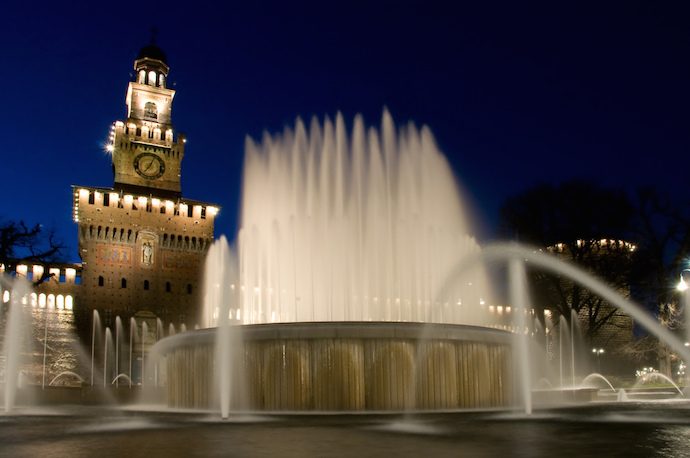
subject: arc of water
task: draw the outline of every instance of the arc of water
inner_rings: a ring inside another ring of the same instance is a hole
[[[120,373],[112,380],[111,385],[116,384],[117,384],[120,378],[126,379],[129,383],[131,387],[132,381],[131,379],[128,375],[124,373]]]
[[[84,379],[78,374],[71,371],[63,371],[55,376],[49,383],[48,386],[53,386],[56,381],[60,378],[64,376],[70,376],[74,377],[78,379],[80,383],[84,383]]]
[[[580,384],[580,386],[586,386],[586,383],[591,380],[597,378],[603,381],[609,386],[611,390],[615,392],[616,391],[612,384],[601,374],[597,373],[593,373],[588,375],[584,378]]]
[[[681,397],[685,396],[683,392],[673,380],[664,374],[657,372],[651,372],[653,373],[648,373],[644,375],[640,381],[636,382],[632,389],[634,389],[641,385],[641,384],[645,383],[650,379],[655,379],[653,378],[661,379],[671,384],[678,392]]]
[[[604,300],[622,310],[629,315],[648,331],[666,343],[686,361],[690,361],[690,349],[686,348],[683,342],[659,323],[649,314],[637,304],[623,297],[619,293],[599,279],[580,268],[553,255],[542,252],[536,248],[523,246],[513,243],[496,243],[485,246],[481,252],[474,256],[468,257],[455,265],[442,283],[436,297],[444,297],[451,286],[452,280],[466,273],[474,266],[484,262],[523,260],[543,269],[562,275],[578,283],[598,295]],[[529,367],[523,366],[519,370],[528,371]]]

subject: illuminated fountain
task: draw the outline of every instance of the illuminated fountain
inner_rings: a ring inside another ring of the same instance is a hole
[[[233,253],[223,238],[212,247],[207,258],[202,330],[180,334],[161,340],[154,350],[166,358],[168,404],[173,407],[219,408],[224,418],[232,409],[338,411],[438,409],[521,406],[528,415],[532,410],[532,385],[528,341],[530,316],[524,263],[562,275],[580,284],[628,314],[680,354],[687,355],[682,343],[642,310],[594,277],[554,256],[512,244],[494,244],[480,249],[470,235],[454,176],[428,129],[410,125],[397,131],[389,114],[384,113],[381,130],[367,129],[357,116],[349,137],[341,116],[322,125],[313,120],[308,131],[301,121],[278,136],[265,136],[261,144],[246,142],[241,226]],[[502,320],[498,322],[483,269],[486,262],[507,264],[511,308],[506,306]]]
[[[294,129],[275,137],[265,136],[262,143],[246,142],[241,223],[234,254],[222,239],[210,251],[207,259],[205,300],[202,321],[207,330],[178,335],[161,343],[167,356],[169,404],[180,407],[203,407],[219,402],[224,416],[244,398],[247,407],[270,410],[385,410],[411,408],[448,408],[508,405],[513,398],[509,333],[486,327],[493,323],[488,312],[489,292],[482,266],[475,266],[463,274],[461,281],[446,286],[443,296],[436,295],[452,268],[465,257],[480,252],[468,226],[455,179],[429,130],[409,125],[397,131],[389,114],[384,112],[381,130],[366,129],[360,116],[356,118],[349,136],[342,116],[306,127],[298,120]],[[217,340],[219,349],[215,363],[211,353]],[[243,384],[248,388],[244,397],[238,391]]]

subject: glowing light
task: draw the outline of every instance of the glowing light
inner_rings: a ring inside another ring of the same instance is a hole
[[[160,205],[160,199],[156,198],[152,198],[151,203],[153,207],[158,208]]]
[[[58,309],[63,310],[64,308],[64,296],[60,294],[61,295],[57,295],[56,300],[56,305]]]
[[[69,282],[69,280],[74,280],[74,279],[76,276],[76,269],[72,268],[66,268],[65,270],[66,278]]]
[[[117,201],[118,203],[119,196],[117,193],[113,192],[112,191],[109,195],[109,197],[110,205],[114,205]]]
[[[79,197],[82,198],[87,198],[89,194],[89,192],[87,189],[81,188],[83,189],[79,189]]]
[[[147,203],[148,199],[147,198],[142,196],[143,197],[138,197],[138,203],[140,207],[145,207]]]
[[[33,269],[33,276],[34,280],[40,279],[43,275],[44,271],[44,267],[40,265],[34,265],[32,271]]]
[[[116,127],[124,127],[124,123],[121,121],[116,121],[115,124]]]
[[[183,203],[182,202],[179,206],[180,215],[181,214],[182,214],[186,216],[186,214],[188,210],[188,205]]]
[[[216,207],[211,206],[207,207],[207,214],[211,216],[214,216],[218,214],[219,210],[217,207]]]
[[[125,195],[124,197],[124,201],[126,205],[131,205],[133,201],[133,196],[131,195]]]
[[[45,308],[46,304],[46,295],[43,293],[41,293],[38,297],[38,303],[40,308]]]
[[[105,148],[107,152],[112,153],[114,151],[114,147],[113,144],[107,144]]]
[[[16,270],[17,275],[26,276],[27,274],[28,269],[27,265],[17,265]]]
[[[171,213],[174,207],[174,203],[172,201],[166,200],[165,203],[166,211]]]
[[[31,293],[30,298],[31,296],[31,305],[32,307],[36,307],[38,302],[38,297],[36,293]]]
[[[55,306],[55,295],[51,293],[47,297],[47,307],[50,308],[54,308]]]
[[[65,309],[70,311],[73,310],[73,298],[71,295],[67,295],[65,298]]]
[[[6,289],[3,293],[3,301],[4,303],[8,303],[10,300],[10,292],[7,290]]]

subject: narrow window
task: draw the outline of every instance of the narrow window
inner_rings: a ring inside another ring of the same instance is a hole
[[[99,276],[98,279],[98,286],[100,287],[104,286],[104,278],[103,276]]]
[[[121,281],[121,288],[126,288],[127,286],[127,280],[124,278],[122,278]]]
[[[108,207],[110,202],[110,195],[107,191],[103,196],[103,206]]]
[[[94,204],[95,200],[95,197],[94,192],[89,192],[88,199],[88,203],[90,204]]]
[[[144,280],[144,290],[149,290],[149,282],[148,280]]]
[[[187,294],[192,294],[192,286],[191,284],[187,284]]]
[[[165,285],[166,291],[167,293],[171,292],[171,284],[170,282],[166,282],[166,287]]]

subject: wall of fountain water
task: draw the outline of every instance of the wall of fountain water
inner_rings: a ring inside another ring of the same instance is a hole
[[[16,279],[11,282],[11,289],[8,315],[2,349],[2,354],[4,361],[4,386],[3,391],[4,409],[6,413],[11,411],[14,407],[19,383],[21,359],[22,353],[26,351],[25,342],[28,333],[24,308],[29,298],[30,286],[27,282],[21,279]]]
[[[301,120],[280,135],[266,136],[260,144],[247,140],[243,182],[241,224],[236,244],[238,254],[233,261],[238,273],[231,282],[238,299],[230,313],[233,320],[244,323],[311,321],[427,321],[451,323],[486,324],[483,302],[489,300],[485,276],[481,267],[469,273],[442,298],[435,300],[435,290],[452,265],[464,256],[477,252],[480,248],[471,236],[455,180],[447,161],[437,147],[429,129],[408,125],[397,130],[390,115],[385,111],[380,130],[365,127],[361,117],[357,115],[349,135],[341,114],[320,124],[314,119],[308,129]],[[202,325],[215,326],[218,314],[217,305],[204,311]]]

